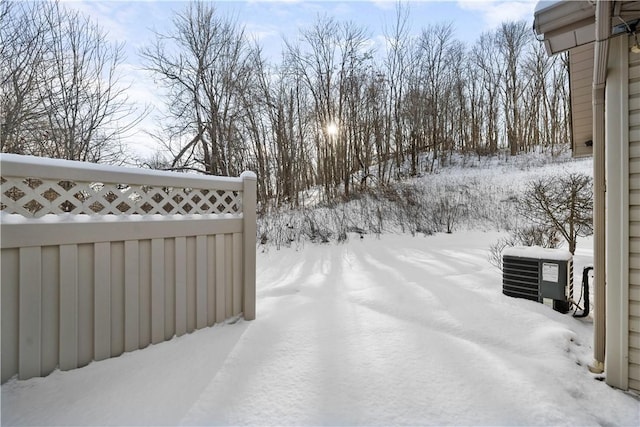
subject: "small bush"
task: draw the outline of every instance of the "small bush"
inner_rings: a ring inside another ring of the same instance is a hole
[[[501,238],[489,248],[489,262],[502,271],[502,252],[506,247],[523,246],[538,246],[546,248],[557,248],[561,242],[558,238],[556,230],[552,228],[536,225],[516,229],[507,237]]]

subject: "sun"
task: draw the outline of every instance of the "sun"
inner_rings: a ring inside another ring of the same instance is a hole
[[[334,122],[330,122],[327,126],[326,130],[327,132],[330,136],[334,136],[338,134],[339,129],[338,125]]]

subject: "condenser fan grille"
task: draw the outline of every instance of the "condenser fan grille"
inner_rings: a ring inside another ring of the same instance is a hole
[[[507,256],[503,256],[503,293],[508,296],[528,299],[535,301],[541,301],[539,281],[539,264],[538,260],[533,260]]]

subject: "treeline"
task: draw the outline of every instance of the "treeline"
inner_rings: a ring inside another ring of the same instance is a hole
[[[432,170],[437,162],[445,161],[454,154],[493,155],[506,148],[511,155],[541,147],[555,153],[569,142],[569,101],[566,57],[548,57],[526,22],[510,22],[482,35],[474,44],[458,40],[450,23],[425,27],[416,37],[409,30],[409,7],[398,6],[385,34],[386,48],[375,49],[366,28],[330,17],[319,17],[311,27],[302,29],[296,39],[283,41],[283,56],[278,64],[264,57],[260,45],[246,35],[241,24],[217,13],[212,3],[190,2],[175,16],[171,27],[156,35],[155,43],[139,51],[144,65],[162,91],[166,104],[160,130],[154,137],[166,148],[165,154],[146,161],[152,167],[234,176],[249,168],[259,175],[259,199],[262,204],[298,204],[301,191],[320,187],[326,200],[355,192],[369,185],[386,185],[403,171],[413,175]],[[2,151],[11,151],[13,146],[3,141]],[[18,135],[9,131],[7,139],[15,141]]]

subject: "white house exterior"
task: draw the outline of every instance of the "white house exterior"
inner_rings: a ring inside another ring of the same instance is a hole
[[[640,29],[640,1],[588,1],[569,1],[539,2],[535,14],[534,29],[551,55],[568,51],[570,56],[570,80],[572,99],[573,150],[575,156],[594,155],[594,267],[595,277],[594,362],[590,369],[605,372],[607,384],[621,389],[640,392],[640,46],[638,42]]]

